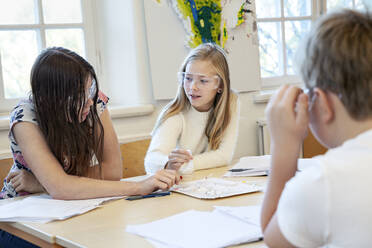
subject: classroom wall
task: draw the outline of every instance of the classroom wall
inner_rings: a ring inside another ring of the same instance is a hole
[[[153,127],[161,108],[168,102],[164,100],[158,101],[154,100],[151,78],[151,72],[149,68],[149,60],[144,10],[144,5],[142,0],[130,0],[126,1],[118,0],[98,0],[96,8],[98,11],[97,20],[99,31],[98,35],[100,42],[100,49],[102,60],[102,80],[110,81],[110,87],[106,88],[110,93],[114,104],[126,103],[139,104],[153,103],[156,109],[152,114],[145,116],[114,119],[114,125],[120,140],[124,142],[135,138],[148,137]],[[256,120],[264,117],[264,112],[265,104],[257,104],[253,103],[253,97],[256,92],[244,92],[240,93],[241,107],[241,117],[238,143],[237,148],[236,157],[251,155],[256,155],[258,152]],[[241,75],[241,80],[246,80],[248,83],[257,84],[257,82],[252,82],[250,78],[245,75]],[[164,50],[164,59],[167,59],[167,52]],[[129,24],[135,22],[135,29]],[[135,37],[131,41],[126,37]],[[257,59],[256,57],[247,59]],[[123,49],[125,46],[127,50]]]
[[[143,2],[138,0],[130,0],[126,1],[118,0],[96,0],[96,6],[97,14],[95,16],[101,66],[99,73],[100,80],[104,85],[103,90],[107,92],[111,98],[111,103],[115,106],[131,103],[135,105],[148,104],[153,104],[155,108],[154,112],[148,115],[142,116],[118,118],[113,119],[114,127],[121,142],[124,143],[132,140],[148,138],[160,111],[167,101],[155,101],[152,92],[152,86],[149,74],[149,66],[146,41],[146,36],[143,11]],[[264,117],[264,112],[265,104],[257,104],[253,102],[253,97],[257,92],[244,92],[239,95],[241,103],[241,114],[240,118],[238,142],[234,158],[245,156],[258,154],[258,143],[256,123],[257,120]],[[0,158],[9,157],[9,144],[7,136],[9,130],[0,130]],[[128,24],[132,17],[136,24],[135,28],[130,28]],[[246,75],[242,75],[242,80],[246,80],[248,84],[257,82],[250,82]],[[136,38],[131,41],[127,38],[132,36]],[[127,11],[131,7],[133,11]]]
[[[239,97],[241,104],[241,114],[240,118],[238,142],[234,158],[250,155],[258,155],[258,141],[256,125],[256,120],[264,117],[264,109],[266,104],[255,104],[253,101],[254,92],[250,93],[240,93]],[[166,101],[158,101],[154,103],[155,107],[155,110],[152,114],[143,116],[121,118],[113,119],[114,127],[119,139],[123,143],[129,141],[148,138],[154,125],[159,112],[166,103]],[[0,130],[0,158],[4,158],[9,157],[10,154],[8,136],[7,138],[8,130]]]
[[[234,157],[236,158],[249,155],[258,155],[258,141],[256,124],[256,120],[264,117],[264,112],[265,104],[257,104],[253,103],[253,95],[256,93],[240,93],[239,97],[241,104],[241,112],[239,126],[239,131],[238,142],[236,152]],[[156,108],[153,114],[146,116],[117,119],[114,120],[114,127],[119,137],[123,140],[129,139],[127,137],[133,138],[133,136],[143,137],[149,135],[155,123],[157,117],[162,107],[165,105],[166,101],[159,101],[155,103]]]

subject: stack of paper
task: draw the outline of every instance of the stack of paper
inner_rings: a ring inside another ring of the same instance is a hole
[[[159,220],[147,224],[135,225],[131,225],[127,227],[126,231],[141,236],[145,238],[158,248],[163,247],[200,247],[204,248],[221,247],[256,241],[261,239],[262,235],[260,227],[255,224],[250,223],[234,217],[224,212],[226,210],[216,210],[210,212],[206,212],[191,210]]]
[[[261,176],[268,175],[268,172],[270,168],[270,165],[271,155],[266,155],[262,156],[252,156],[244,157],[240,158],[239,162],[234,165],[224,176],[226,177],[230,177],[243,176],[243,177],[250,176]]]
[[[112,197],[82,200],[53,200],[49,195],[43,194],[44,195],[30,196],[20,200],[14,200],[0,206],[0,221],[23,222],[25,221],[46,223],[55,220],[61,220],[69,218],[76,215],[82,214],[96,208],[103,203],[112,200],[121,198],[123,197]]]
[[[240,158],[239,162],[237,163],[229,170],[224,174],[224,177],[236,177],[259,176],[264,176],[269,174],[271,163],[271,155],[265,155],[263,156],[249,156]],[[299,158],[298,161],[298,171],[302,171],[307,168],[316,165],[316,159],[307,159]]]

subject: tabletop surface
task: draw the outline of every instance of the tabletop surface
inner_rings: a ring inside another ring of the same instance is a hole
[[[48,241],[55,238],[57,244],[68,247],[153,247],[143,238],[126,232],[125,230],[127,225],[138,224],[143,224],[183,212],[192,209],[202,211],[212,211],[214,206],[239,206],[256,205],[261,203],[263,199],[263,193],[261,192],[247,194],[212,200],[203,200],[173,192],[168,196],[142,199],[133,201],[129,201],[122,199],[109,202],[96,209],[84,214],[61,221],[55,221],[47,224],[31,223],[16,223],[10,224],[13,226]],[[229,167],[225,167],[196,171],[194,174],[182,177],[184,181],[188,181],[200,179],[207,177],[221,177]],[[224,178],[230,180],[253,182],[263,186],[266,183],[267,177],[240,177],[238,178]],[[265,247],[262,242],[258,242],[250,244],[242,245],[240,247]]]

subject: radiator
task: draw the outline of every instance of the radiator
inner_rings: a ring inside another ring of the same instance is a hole
[[[258,139],[258,146],[259,154],[257,155],[269,155],[270,153],[270,137],[267,125],[265,119],[260,119],[255,123],[257,123]]]
[[[266,121],[265,119],[260,119],[255,123],[257,123],[258,139],[258,146],[259,154],[257,155],[269,155],[271,154],[270,149],[270,136]],[[301,146],[299,157],[302,158],[303,158],[303,145]]]

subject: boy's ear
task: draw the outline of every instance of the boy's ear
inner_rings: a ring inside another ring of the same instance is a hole
[[[327,92],[323,90],[318,88],[314,88],[314,94],[316,94],[317,109],[318,115],[319,113],[319,118],[322,122],[327,124],[333,121],[335,114],[334,104],[333,104],[332,100]]]

